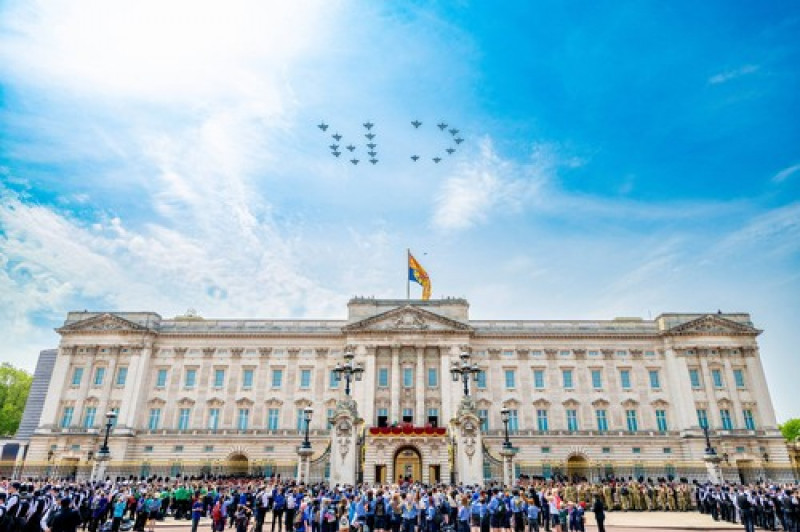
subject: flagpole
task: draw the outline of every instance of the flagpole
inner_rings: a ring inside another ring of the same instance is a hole
[[[410,278],[409,274],[410,254],[410,248],[407,248],[407,258],[405,275],[407,283],[407,300],[410,300]]]

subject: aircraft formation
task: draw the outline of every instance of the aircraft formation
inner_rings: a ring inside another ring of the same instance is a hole
[[[447,146],[442,153],[430,153],[426,156],[421,153],[411,153],[410,158],[413,163],[429,160],[435,164],[438,164],[455,153],[460,145],[465,139],[459,136],[460,130],[443,121],[435,125],[445,140]],[[362,126],[364,131],[363,136],[366,140],[364,154],[372,165],[376,165],[379,161],[377,148],[378,144],[375,140],[378,136],[374,130],[375,124],[368,120]],[[349,151],[352,158],[348,161],[355,166],[361,162],[358,156],[356,143],[351,141],[345,147],[340,143],[344,137],[339,132],[335,132],[329,136],[335,141],[328,146],[333,157],[338,158],[343,154],[343,150]],[[414,130],[420,130],[425,124],[421,121],[416,119],[410,122]],[[316,126],[326,135],[330,126],[323,121]]]

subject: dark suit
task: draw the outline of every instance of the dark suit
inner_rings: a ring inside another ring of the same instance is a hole
[[[604,524],[605,516],[605,506],[602,500],[598,497],[596,497],[592,508],[594,513],[597,524],[598,532],[605,532]]]

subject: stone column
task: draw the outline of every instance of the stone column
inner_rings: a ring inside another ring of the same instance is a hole
[[[722,471],[720,464],[721,458],[715,453],[704,453],[704,460],[708,474],[708,480],[713,484],[722,484],[724,481]]]
[[[297,470],[296,481],[301,484],[303,483],[307,483],[310,475],[310,467],[311,457],[313,453],[313,449],[300,447],[298,450],[299,461]]]
[[[129,366],[129,378],[130,384],[126,384],[125,391],[120,409],[120,413],[118,430],[136,428],[136,419],[138,412],[143,411],[143,404],[149,394],[147,374],[152,354],[152,343],[148,342],[142,347],[129,347],[132,353]]]
[[[665,374],[663,378],[672,398],[671,413],[674,418],[668,421],[673,425],[673,430],[687,430],[698,424],[693,392],[689,378],[689,367],[685,357],[678,357],[673,348],[669,345],[665,350]]]
[[[389,423],[399,422],[401,418],[400,413],[401,368],[400,363],[400,350],[399,346],[392,346],[391,351],[392,364],[391,377],[391,388],[390,392],[391,396],[391,407]]]
[[[362,422],[358,415],[355,401],[346,398],[338,401],[334,415],[331,439],[330,472],[330,482],[331,486],[340,485],[353,485],[357,482],[356,471],[359,461],[358,435]]]
[[[441,346],[438,351],[440,359],[439,369],[440,373],[439,377],[440,381],[441,407],[439,426],[446,427],[452,419],[453,415],[453,406],[455,398],[459,397],[459,393],[453,394],[453,384],[450,372],[450,362],[449,349]]]
[[[464,398],[459,407],[454,423],[454,434],[457,443],[455,465],[458,476],[457,481],[465,485],[483,485],[483,455],[482,438],[480,430],[480,421],[474,401],[470,398]]]
[[[509,487],[513,486],[514,482],[514,473],[513,458],[515,454],[515,449],[503,447],[500,452],[503,462],[503,482],[504,486]]]
[[[61,406],[60,398],[64,397],[64,391],[71,379],[73,370],[72,365],[73,355],[76,349],[75,346],[64,346],[62,345],[57,356],[51,379],[48,386],[47,396],[50,400],[45,401],[39,421],[39,426],[53,428],[59,425],[60,406]]]
[[[364,366],[363,381],[357,384],[363,391],[362,397],[366,398],[360,404],[363,414],[367,426],[372,426],[376,424],[375,417],[375,403],[374,398],[377,387],[376,364],[376,356],[377,350],[375,346],[366,347],[366,358]]]
[[[108,346],[109,353],[107,369],[107,381],[103,383],[102,392],[99,404],[98,413],[104,421],[106,412],[109,410],[109,402],[113,387],[116,386],[116,371],[120,355],[121,349],[120,345]]]
[[[769,429],[773,430],[777,428],[777,422],[774,410],[758,348],[750,348],[744,347],[743,352],[745,357],[747,369],[746,376],[751,382],[744,382],[750,391],[752,397],[759,398],[756,407],[758,417],[756,421],[757,428]]]
[[[425,394],[426,388],[425,369],[425,359],[424,355],[425,351],[425,347],[416,347],[416,358],[415,399],[414,426],[424,426],[426,417],[425,406]]]

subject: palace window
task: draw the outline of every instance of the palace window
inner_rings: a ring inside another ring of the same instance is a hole
[[[105,368],[103,367],[99,367],[95,369],[95,371],[93,385],[97,387],[102,386],[104,378],[105,372]]]
[[[626,420],[627,430],[630,432],[634,432],[638,431],[638,426],[637,411],[632,409],[630,410],[626,410]]]
[[[737,388],[741,389],[745,388],[745,384],[744,373],[742,369],[734,369],[733,371],[735,383]]]
[[[93,406],[85,408],[84,423],[84,428],[90,428],[94,427],[97,408]]]
[[[298,408],[296,412],[296,421],[298,433],[299,432],[303,433],[305,429],[305,425],[304,408]]]
[[[478,416],[480,420],[480,429],[482,432],[486,432],[489,430],[488,413],[488,409],[478,409]]]
[[[410,367],[403,367],[403,387],[408,388],[413,387],[414,368]]]
[[[178,425],[177,429],[183,431],[188,430],[189,427],[190,415],[191,410],[188,408],[181,408],[179,411]]]
[[[280,388],[282,385],[282,381],[283,373],[282,369],[272,369],[272,388]]]
[[[510,409],[509,414],[508,429],[510,434],[516,434],[519,430],[519,423],[518,410],[514,409]]]
[[[438,386],[438,373],[436,368],[428,368],[428,387],[434,388]]]
[[[378,369],[378,386],[382,388],[388,387],[388,368],[383,367]]]
[[[334,416],[335,410],[331,408],[328,408],[326,414],[327,412],[327,421],[326,426],[328,429],[332,428],[333,424],[333,420],[332,422]],[[379,417],[382,410],[385,412],[385,409],[379,409]]]
[[[537,412],[537,427],[539,431],[549,431],[548,416],[548,411],[545,409],[537,409],[536,414]]]
[[[512,350],[504,350],[503,353],[504,356],[508,357],[512,357],[514,353],[514,351]]]
[[[712,369],[712,376],[713,384],[715,388],[722,388],[724,384],[723,385],[723,380],[722,373],[720,369]]]
[[[630,370],[624,369],[620,371],[620,380],[622,389],[627,390],[631,388],[630,374]]]
[[[388,427],[388,409],[384,408],[379,408],[377,411],[377,418],[376,422],[378,427]]]
[[[156,430],[159,428],[161,413],[161,408],[152,408],[149,413],[148,428],[150,430]]]
[[[219,420],[220,412],[219,408],[209,408],[208,426],[209,430],[217,430],[219,427]]]
[[[697,389],[701,388],[701,384],[699,370],[694,368],[689,369],[690,382],[693,389]]]
[[[657,426],[658,431],[664,432],[668,431],[668,426],[666,414],[666,411],[662,409],[655,410]]]
[[[427,423],[433,427],[438,427],[438,423],[439,417],[437,408],[429,408],[428,411]]]
[[[267,429],[273,431],[278,430],[279,420],[279,408],[271,408],[268,410]]]
[[[573,389],[573,374],[571,369],[563,369],[562,372],[562,377],[563,387],[566,389]]]
[[[730,410],[726,409],[721,409],[720,414],[722,425],[722,430],[732,430],[733,427],[732,420],[730,413]]]
[[[404,408],[402,412],[402,421],[406,423],[413,423],[413,409],[411,408]]]
[[[595,389],[602,389],[602,370],[598,369],[592,369],[591,372],[592,387]]]
[[[544,389],[545,385],[544,374],[544,370],[537,369],[533,371],[534,381],[534,388],[538,390]]]
[[[745,428],[749,430],[755,430],[755,423],[753,413],[751,409],[744,409],[743,413]]]
[[[589,356],[592,357],[596,357],[599,355],[599,351],[595,350],[590,350],[588,353]]]
[[[704,409],[696,409],[697,416],[698,420],[698,425],[702,428],[708,427],[708,420],[707,411]]]
[[[487,385],[487,376],[485,371],[484,370],[480,370],[478,374],[477,384],[477,388],[480,389],[486,389]]]
[[[165,388],[166,384],[167,376],[167,369],[159,369],[157,373],[156,383],[156,387],[159,388]]]
[[[649,370],[648,375],[649,373],[649,377],[650,385],[651,389],[657,390],[661,388],[660,383],[660,378],[658,370]]]
[[[571,431],[575,431],[579,430],[578,427],[577,409],[567,409],[566,411],[567,425],[567,429]]]
[[[560,352],[560,356],[564,357],[568,357],[570,355],[570,351],[568,350],[561,350]]]
[[[73,371],[71,383],[72,386],[80,386],[82,378],[84,372],[84,368],[80,367],[76,367]]]
[[[506,389],[515,389],[515,371],[510,369],[504,370],[505,380],[505,385]]]
[[[339,384],[339,379],[336,372],[334,370],[330,370],[329,375],[329,386],[332,390],[338,388]],[[385,387],[385,385],[381,383],[381,374],[386,368],[379,368],[379,386]]]
[[[124,366],[118,368],[116,378],[116,386],[120,387],[125,386],[126,380],[127,378],[128,368]]]
[[[67,428],[71,426],[72,421],[74,413],[74,407],[70,406],[64,408],[61,421],[60,428]]]
[[[251,389],[253,385],[254,370],[250,369],[244,369],[243,372],[243,383],[242,385],[243,389]]]
[[[249,422],[249,418],[250,410],[246,408],[240,408],[238,411],[238,419],[237,426],[238,430],[242,431],[248,429]]]
[[[300,389],[309,389],[311,385],[312,370],[308,369],[302,369],[300,375]]]
[[[214,379],[213,388],[223,388],[225,380],[225,369],[216,369],[214,372]]]
[[[596,412],[597,427],[598,431],[608,431],[608,427],[607,412],[605,409],[597,409]]]
[[[196,369],[187,369],[185,375],[185,388],[194,388],[196,384]]]
[[[119,414],[120,410],[119,407],[115,407],[110,410],[115,414],[113,418],[110,420],[111,422],[112,429],[116,427],[118,423],[119,419]]]

